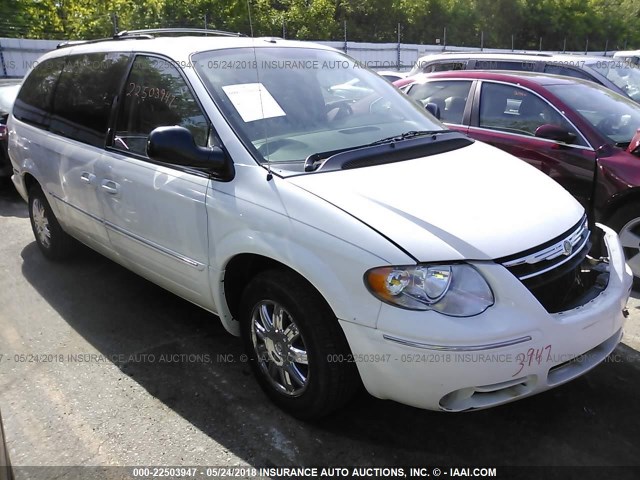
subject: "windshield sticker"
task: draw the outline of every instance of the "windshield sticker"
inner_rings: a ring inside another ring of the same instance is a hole
[[[285,116],[285,113],[277,102],[262,83],[249,83],[224,86],[222,88],[242,118],[242,120],[246,123],[258,120],[282,116]]]

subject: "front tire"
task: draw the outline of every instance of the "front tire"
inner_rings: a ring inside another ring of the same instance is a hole
[[[617,231],[624,250],[626,260],[632,271],[634,276],[634,281],[636,284],[640,282],[640,203],[628,203],[617,210],[609,219],[608,226]]]
[[[252,280],[243,293],[240,319],[242,337],[251,366],[261,387],[275,404],[295,417],[303,419],[319,418],[336,410],[350,400],[360,385],[357,370],[354,364],[348,361],[350,352],[345,336],[335,316],[320,294],[295,273],[285,270],[271,270],[260,273]]]
[[[29,213],[32,229],[38,246],[44,256],[51,260],[58,261],[68,258],[73,250],[74,244],[73,238],[68,235],[62,228],[58,222],[44,194],[38,185],[33,185],[29,191]]]

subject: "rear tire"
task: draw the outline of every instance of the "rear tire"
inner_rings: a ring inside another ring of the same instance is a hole
[[[75,245],[73,238],[68,235],[62,228],[56,218],[44,194],[38,185],[33,185],[29,191],[29,213],[32,229],[38,246],[45,257],[51,260],[58,261],[64,260],[70,256]]]
[[[360,380],[354,363],[349,362],[350,349],[343,332],[334,314],[319,293],[295,273],[285,270],[269,270],[258,274],[247,286],[242,297],[240,318],[242,338],[254,373],[261,387],[277,406],[300,419],[318,418],[333,412],[351,399],[360,386]]]

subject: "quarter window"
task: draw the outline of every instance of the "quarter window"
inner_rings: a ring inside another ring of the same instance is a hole
[[[207,120],[185,81],[176,67],[167,61],[156,57],[138,56],[134,61],[131,72],[126,82],[122,105],[118,117],[115,135],[112,147],[124,151],[146,156],[146,144],[149,133],[156,128],[162,126],[181,126],[190,130],[194,137],[195,143],[200,146],[207,146],[209,133],[209,125]]]
[[[64,58],[55,58],[44,61],[35,67],[25,80],[16,99],[13,112],[15,117],[22,121],[42,127],[47,128],[48,116],[50,116],[53,97],[58,80],[64,64]]]
[[[99,147],[104,147],[111,109],[121,83],[129,58],[126,54],[112,53],[100,53],[68,57],[61,75],[56,91],[50,128],[52,132],[57,133],[69,138]]]
[[[418,101],[425,107],[428,103],[435,103],[440,110],[441,120],[446,123],[458,124],[462,124],[464,111],[471,85],[471,81],[434,81],[415,86],[409,90],[408,95]]]
[[[426,73],[444,71],[461,70],[465,70],[467,61],[462,61],[460,62],[444,62],[436,63],[429,65],[423,69],[423,72]]]
[[[484,82],[482,86],[480,101],[480,112],[479,119],[480,127],[520,134],[533,136],[539,126],[546,124],[557,125],[575,134],[577,139],[581,138],[569,122],[546,102],[532,93],[523,89],[514,86]]]

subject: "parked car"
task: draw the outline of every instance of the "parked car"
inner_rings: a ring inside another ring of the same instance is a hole
[[[618,231],[630,266],[635,276],[640,277],[640,157],[640,150],[633,140],[640,125],[640,105],[623,96],[591,82],[560,76],[503,72],[461,71],[421,75],[408,79],[402,87],[409,96],[424,104],[431,103],[439,107],[440,117],[450,128],[497,147],[518,157],[549,175],[577,198],[596,221],[603,222]]]
[[[392,82],[405,78],[408,74],[405,72],[391,71],[377,71],[378,74],[389,81]]]
[[[0,80],[0,179],[4,177],[9,177],[12,172],[11,164],[8,155],[8,138],[6,125],[8,117],[19,89],[20,84],[20,80]]]
[[[245,38],[221,33],[219,37],[163,37],[164,31],[129,32],[110,40],[77,44],[46,54],[26,77],[9,120],[9,151],[16,174],[11,178],[27,202],[37,246],[48,259],[59,260],[74,254],[74,238],[172,292],[218,315],[228,332],[242,337],[252,368],[262,388],[277,405],[302,419],[328,414],[349,400],[362,382],[370,394],[422,408],[456,411],[491,407],[541,392],[579,376],[603,361],[620,341],[631,280],[617,235],[606,226],[587,226],[584,208],[556,182],[512,156],[446,128],[387,81],[330,47],[270,38]],[[335,99],[330,87],[347,82],[349,74],[368,94],[358,98]],[[599,231],[603,258],[588,255]]]
[[[640,68],[640,50],[633,50],[629,51],[618,51],[613,54],[613,60],[620,60],[630,64],[631,68]]]
[[[543,73],[567,76],[592,81],[623,95],[627,96],[636,102],[640,102],[640,69],[630,67],[629,63],[609,57],[557,54],[559,55],[541,53],[535,54],[511,54],[507,53],[499,54],[466,52],[468,53],[446,53],[421,57],[412,68],[408,76],[413,76],[419,73],[428,73],[441,71],[462,70],[502,70]]]

